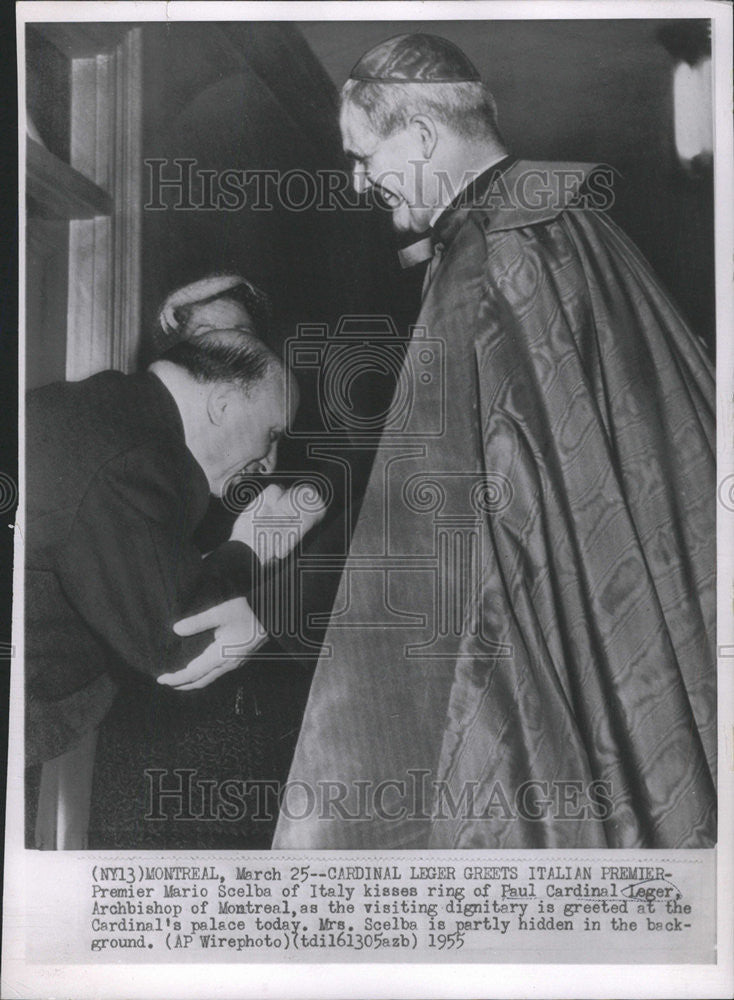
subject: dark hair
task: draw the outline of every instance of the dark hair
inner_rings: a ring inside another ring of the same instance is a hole
[[[238,331],[236,337],[223,340],[231,331],[214,331],[200,335],[193,340],[180,341],[160,356],[159,360],[171,362],[185,369],[198,383],[231,383],[246,391],[250,391],[278,369],[280,363],[275,355],[255,337],[244,335]]]

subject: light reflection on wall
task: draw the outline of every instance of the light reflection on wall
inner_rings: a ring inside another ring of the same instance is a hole
[[[674,68],[673,85],[675,141],[677,153],[684,166],[689,166],[697,159],[707,159],[711,157],[713,149],[711,59],[706,57],[694,65],[682,61]]]

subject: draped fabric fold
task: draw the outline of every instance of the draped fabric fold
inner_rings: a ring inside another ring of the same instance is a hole
[[[715,551],[713,374],[708,359],[629,240],[600,212],[572,210],[570,191],[555,190],[557,210],[535,211],[528,176],[556,177],[554,165],[517,162],[502,178],[508,191],[522,178],[527,204],[464,206],[447,220],[443,256],[427,291],[402,374],[412,391],[410,411],[400,432],[383,434],[315,677],[289,780],[310,788],[308,806],[281,814],[274,847],[322,848],[706,847],[715,842]]]

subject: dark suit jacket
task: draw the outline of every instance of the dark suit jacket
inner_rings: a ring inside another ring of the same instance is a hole
[[[255,556],[242,542],[226,542],[204,559],[191,539],[207,508],[209,492],[205,475],[186,446],[181,418],[172,396],[156,376],[149,373],[130,375],[107,371],[80,382],[52,384],[29,393],[26,414],[26,579],[25,628],[27,763],[42,761],[66,751],[86,731],[98,725],[108,710],[121,681],[133,674],[155,677],[183,666],[208,644],[211,634],[181,639],[171,629],[180,617],[234,596],[247,594],[251,585]]]

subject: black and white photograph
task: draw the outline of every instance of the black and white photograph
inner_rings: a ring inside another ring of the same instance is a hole
[[[219,996],[208,967],[243,998],[266,988],[301,996],[530,996],[521,966],[555,996],[577,996],[583,979],[563,980],[562,963],[664,969],[651,985],[592,977],[600,996],[720,996],[731,989],[731,691],[734,482],[731,434],[731,119],[728,3],[158,4],[38,3],[17,5],[20,172],[20,500],[16,516],[7,831],[3,996],[51,996],[56,981],[80,996]],[[519,978],[481,984],[483,963],[516,963]],[[332,977],[305,985],[294,962],[327,968]],[[238,986],[233,963],[259,967],[258,981]],[[336,962],[360,963],[345,982],[336,978]]]

